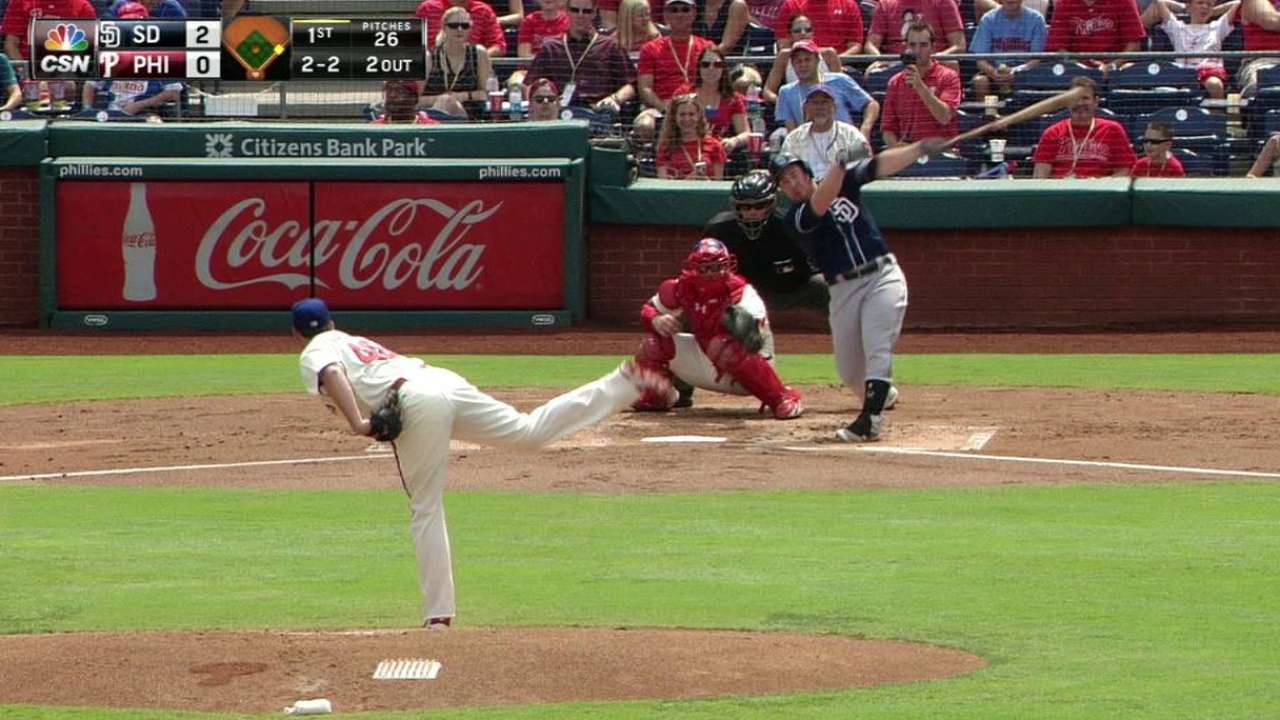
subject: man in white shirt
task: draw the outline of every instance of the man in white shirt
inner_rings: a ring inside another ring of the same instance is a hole
[[[808,121],[789,133],[783,143],[782,151],[796,156],[806,161],[816,180],[821,181],[841,150],[848,150],[850,160],[858,160],[872,156],[870,143],[861,131],[853,125],[835,120],[835,93],[823,83],[809,89],[802,107]]]

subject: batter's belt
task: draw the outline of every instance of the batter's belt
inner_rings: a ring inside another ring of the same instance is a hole
[[[847,281],[859,279],[877,272],[883,268],[896,264],[896,257],[890,253],[878,257],[866,263],[837,274],[825,276],[827,281],[828,285],[835,285]]]

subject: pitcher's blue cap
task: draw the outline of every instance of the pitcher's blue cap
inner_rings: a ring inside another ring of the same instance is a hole
[[[325,302],[318,298],[309,298],[296,302],[292,307],[292,319],[293,327],[304,336],[309,337],[316,334],[331,321],[330,312]]]

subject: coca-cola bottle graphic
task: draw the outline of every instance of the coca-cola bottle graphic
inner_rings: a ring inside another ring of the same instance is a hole
[[[156,239],[153,221],[147,204],[146,193],[146,183],[130,183],[130,203],[125,217],[122,234],[122,247],[125,275],[123,294],[125,300],[139,302],[154,300],[157,295],[154,273],[156,250]]]

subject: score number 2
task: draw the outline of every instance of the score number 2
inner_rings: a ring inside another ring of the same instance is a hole
[[[340,74],[340,61],[339,57],[335,55],[331,55],[324,59],[319,59],[310,55],[304,55],[301,61],[300,68],[300,72],[305,73],[323,72],[329,74]]]

